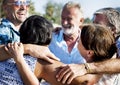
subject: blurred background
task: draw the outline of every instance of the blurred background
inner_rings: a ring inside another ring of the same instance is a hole
[[[31,15],[37,14],[43,16],[49,20],[53,23],[56,24],[60,24],[61,10],[64,4],[69,1],[75,1],[81,4],[81,6],[83,10],[85,21],[85,22],[90,23],[91,23],[92,17],[93,17],[93,13],[97,10],[101,8],[108,7],[112,7],[117,9],[120,10],[120,0],[31,0],[31,3],[29,13]],[[0,17],[3,17],[4,15],[4,13],[2,11],[1,6],[0,9]],[[1,4],[2,0],[0,0],[0,6]]]

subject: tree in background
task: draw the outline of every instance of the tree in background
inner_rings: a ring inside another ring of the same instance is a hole
[[[50,1],[48,2],[47,3],[45,7],[45,14],[43,16],[53,23],[61,24],[60,23],[62,22],[60,21],[61,15],[61,10],[63,5],[59,3],[60,4],[55,3],[51,3]]]
[[[45,14],[43,16],[49,20],[53,23],[57,24],[61,24],[61,12],[63,5],[62,3],[56,4],[58,3],[54,3],[49,1],[49,3],[48,1],[45,7]],[[85,18],[84,24],[85,23],[92,23],[91,19],[89,18]]]
[[[34,3],[31,1],[29,11],[29,15],[35,15],[33,14],[41,15],[41,14],[35,11]]]
[[[85,18],[84,23],[92,23],[92,20],[89,18]]]

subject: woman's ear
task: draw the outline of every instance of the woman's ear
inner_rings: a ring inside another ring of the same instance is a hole
[[[79,28],[82,28],[82,26],[84,22],[84,18],[81,18],[80,20],[80,24]]]
[[[81,18],[80,21],[82,23],[84,23],[84,18]]]
[[[88,50],[87,53],[87,57],[89,62],[91,62],[93,60],[94,52],[92,50]]]

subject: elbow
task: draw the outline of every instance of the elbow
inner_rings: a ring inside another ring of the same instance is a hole
[[[36,81],[32,80],[34,81],[27,83],[29,82],[25,83],[23,84],[25,85],[40,85],[39,81]]]
[[[36,82],[35,82],[31,84],[28,85],[40,85],[39,81],[38,81]]]
[[[28,85],[40,85],[39,81],[35,81],[37,82],[34,82],[31,84]]]

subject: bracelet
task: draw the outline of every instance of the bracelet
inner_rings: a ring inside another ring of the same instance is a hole
[[[85,68],[87,73],[90,73],[91,72],[89,66],[89,64],[88,63],[84,63]]]

